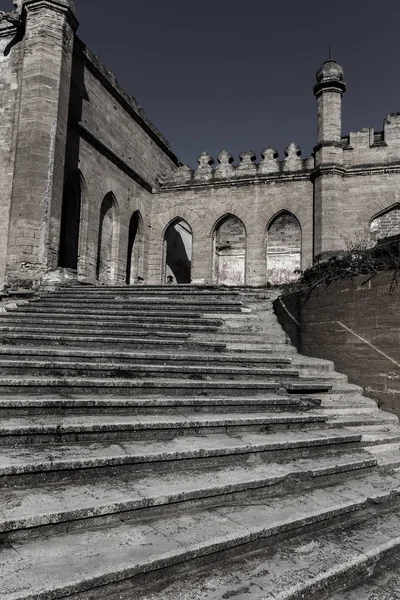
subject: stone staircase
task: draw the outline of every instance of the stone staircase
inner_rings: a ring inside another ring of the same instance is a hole
[[[400,428],[395,416],[382,412],[327,361],[299,356],[276,321],[267,290],[180,286],[104,287],[78,286],[40,294],[28,301],[11,304],[0,318],[0,600],[223,600],[325,600],[395,599],[388,583],[396,580],[400,541]]]

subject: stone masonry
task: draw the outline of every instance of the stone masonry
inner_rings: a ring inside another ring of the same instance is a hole
[[[329,256],[360,238],[371,244],[400,227],[400,114],[389,114],[380,133],[369,128],[343,136],[341,130],[341,103],[346,87],[343,70],[334,60],[326,61],[317,73],[316,95],[318,135],[312,156],[303,158],[298,144],[290,142],[282,160],[271,146],[262,151],[259,161],[253,151],[241,152],[238,163],[225,149],[215,159],[205,152],[201,153],[197,170],[181,164],[160,132],[155,128],[135,99],[121,89],[115,77],[77,36],[79,6],[70,0],[18,0],[14,12],[2,14],[0,25],[0,171],[2,195],[0,201],[0,288],[5,289],[36,289],[44,282],[74,278],[81,282],[106,284],[165,283],[167,277],[188,282],[263,285],[293,279],[296,270],[309,266],[317,255]],[[179,220],[182,232],[192,233],[174,247],[191,247],[184,271],[172,272],[166,261],[180,266],[180,257],[171,257],[172,247],[168,247],[168,228]],[[219,250],[220,227],[233,218],[245,234],[241,249]],[[292,227],[298,232],[293,246]]]

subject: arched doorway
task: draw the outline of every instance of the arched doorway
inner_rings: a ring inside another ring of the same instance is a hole
[[[139,211],[135,211],[132,216],[129,225],[128,248],[126,278],[126,283],[131,285],[143,281],[143,225],[142,218]]]
[[[370,224],[370,240],[371,246],[386,238],[389,238],[400,235],[400,204],[396,204],[379,214],[374,218],[372,220]]]
[[[267,231],[266,255],[267,263],[267,270],[266,277],[268,282],[274,285],[278,285],[290,282],[298,278],[298,274],[295,273],[301,269],[302,238],[301,227],[297,218],[292,214],[285,210],[274,217],[269,224]]]
[[[82,188],[80,173],[76,172],[70,175],[67,179],[64,186],[63,199],[59,254],[59,266],[65,268],[77,270],[79,249],[80,221],[81,210]]]
[[[112,193],[108,193],[103,200],[101,207],[100,214],[97,263],[96,273],[99,283],[104,284],[111,284],[115,282],[117,255],[117,207],[115,198]]]
[[[246,231],[243,222],[237,217],[233,215],[226,215],[217,224],[214,230],[213,241],[213,253],[214,257],[213,274],[213,279],[215,283],[222,285],[245,285],[246,255]]]
[[[167,228],[164,235],[164,266],[163,283],[174,283],[183,284],[191,282],[192,247],[193,243],[193,236],[191,228],[187,222],[179,218],[172,221]]]

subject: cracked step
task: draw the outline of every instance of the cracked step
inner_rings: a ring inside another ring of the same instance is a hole
[[[380,476],[376,474],[363,477],[330,486],[326,489],[318,489],[286,497],[264,498],[261,492],[254,494],[252,499],[231,505],[153,518],[141,524],[132,519],[118,525],[92,529],[35,539],[19,544],[18,554],[10,544],[0,550],[3,573],[0,595],[9,600],[40,600],[77,594],[84,599],[86,591],[97,588],[97,599],[103,593],[109,593],[110,585],[128,583],[132,591],[135,587],[135,577],[154,574],[163,568],[196,559],[213,556],[213,565],[217,554],[229,550],[232,556],[243,555],[243,548],[266,546],[274,547],[285,536],[298,535],[301,529],[306,533],[311,527],[315,531],[341,520],[342,524],[357,515],[359,520],[367,515],[369,508],[379,502],[381,507],[393,505],[400,492],[400,475]],[[395,538],[396,548],[399,544],[399,536],[393,536],[394,521],[398,527],[398,522],[392,514],[392,522],[388,519],[385,532]]]
[[[185,462],[181,468],[170,471],[140,474],[133,476],[115,474],[111,481],[91,477],[89,472],[84,482],[78,483],[65,479],[58,484],[30,486],[14,486],[0,490],[0,503],[4,506],[0,519],[0,534],[35,528],[35,532],[21,532],[24,538],[33,533],[38,536],[37,528],[51,524],[68,523],[69,531],[75,526],[73,522],[96,518],[97,526],[101,517],[109,518],[113,515],[158,507],[173,507],[177,503],[197,501],[220,504],[232,498],[233,493],[238,500],[239,494],[246,498],[256,490],[262,489],[274,496],[295,485],[297,490],[319,484],[324,479],[328,484],[350,475],[362,474],[376,466],[377,460],[365,451],[343,453],[278,463],[263,463],[221,467],[212,471],[188,469]],[[44,535],[49,533],[45,528]]]

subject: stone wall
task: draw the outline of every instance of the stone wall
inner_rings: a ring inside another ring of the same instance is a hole
[[[79,170],[82,181],[82,198],[80,239],[79,243],[78,272],[80,280],[91,282],[97,281],[98,269],[98,244],[100,232],[100,218],[102,202],[110,192],[115,199],[116,223],[114,260],[112,282],[125,283],[127,276],[127,263],[132,260],[132,245],[129,234],[132,215],[138,213],[141,225],[140,234],[136,240],[136,277],[146,278],[148,254],[152,196],[157,180],[161,173],[168,173],[177,168],[178,161],[170,149],[168,143],[149,121],[134,99],[123,92],[113,74],[77,39],[74,48],[71,89],[66,172],[66,182],[69,174]]]
[[[303,354],[333,360],[338,371],[348,374],[350,381],[363,387],[368,395],[378,400],[385,409],[400,416],[400,337],[399,300],[400,288],[394,281],[394,273],[390,272],[373,276],[360,276],[353,279],[331,284],[327,287],[318,287],[311,294],[300,292],[284,296],[274,304],[279,320],[292,340]]]
[[[152,220],[152,232],[149,251],[149,283],[160,283],[162,270],[162,245],[163,233],[170,222],[177,218],[185,219],[193,231],[192,279],[196,281],[212,282],[217,280],[216,259],[215,231],[225,217],[234,216],[243,223],[245,235],[245,283],[251,285],[264,285],[267,281],[267,234],[269,226],[276,216],[284,211],[295,216],[299,223],[302,234],[302,249],[301,264],[303,269],[312,264],[313,258],[313,185],[311,179],[312,159],[301,159],[299,147],[292,143],[286,151],[287,157],[282,161],[278,161],[276,150],[268,149],[262,153],[260,163],[256,164],[254,153],[242,153],[240,164],[236,166],[228,153],[220,153],[216,169],[212,168],[213,159],[204,153],[199,159],[199,168],[194,172],[187,167],[182,167],[169,178],[164,179],[162,186],[153,197]]]

